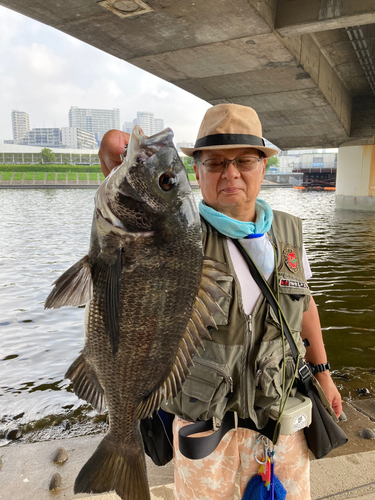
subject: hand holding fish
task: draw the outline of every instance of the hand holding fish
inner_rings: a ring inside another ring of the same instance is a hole
[[[107,177],[113,168],[119,166],[122,162],[120,155],[124,152],[125,146],[129,143],[130,137],[128,133],[117,130],[110,130],[104,135],[101,143],[101,147],[98,154],[100,160],[102,171],[105,177]]]

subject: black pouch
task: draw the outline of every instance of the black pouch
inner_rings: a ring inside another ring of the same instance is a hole
[[[168,413],[161,409],[154,412],[153,416],[140,421],[140,428],[142,436],[145,452],[157,466],[163,466],[170,462],[173,457],[173,435],[172,428],[174,416],[173,414]]]
[[[329,454],[333,450],[345,444],[348,440],[347,436],[337,423],[338,420],[322,389],[315,377],[311,374],[311,378],[305,382],[300,383],[299,391],[308,396],[312,402],[312,421],[309,427],[304,428],[304,432],[308,446],[316,459],[323,458]]]

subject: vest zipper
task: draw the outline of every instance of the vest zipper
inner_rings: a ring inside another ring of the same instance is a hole
[[[227,392],[233,393],[233,380],[228,371],[223,368],[219,367],[216,363],[206,359],[198,358],[196,355],[194,358],[194,365],[200,365],[212,369],[221,375],[225,378],[229,387],[229,391]]]
[[[251,374],[250,368],[251,364],[250,363],[250,354],[252,350],[252,316],[250,313],[247,317],[247,341],[246,358],[245,362],[246,362],[244,373],[244,392],[245,408],[245,412],[250,415],[249,404],[249,382],[248,384],[249,376],[249,371]]]

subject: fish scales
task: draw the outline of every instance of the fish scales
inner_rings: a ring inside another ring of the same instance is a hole
[[[102,184],[96,194],[89,253],[59,278],[46,302],[46,309],[86,303],[84,351],[71,366],[66,375],[72,382],[76,394],[90,403],[99,411],[108,406],[109,422],[108,432],[75,481],[75,493],[98,493],[114,490],[124,500],[145,500],[150,499],[142,440],[139,428],[139,420],[151,415],[160,405],[163,399],[173,398],[185,379],[192,361],[190,354],[196,352],[201,339],[209,336],[202,317],[206,317],[209,325],[216,325],[211,317],[212,311],[221,309],[212,295],[221,296],[226,294],[209,276],[221,276],[214,262],[203,259],[200,221],[185,169],[172,143],[173,133],[168,129],[149,138],[145,137],[139,128],[135,126],[124,161]],[[197,299],[200,288],[205,292],[199,295],[205,299]],[[204,290],[205,279],[211,288]],[[194,327],[194,336],[187,329],[188,323],[190,330]]]

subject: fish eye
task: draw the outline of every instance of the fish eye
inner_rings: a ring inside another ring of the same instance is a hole
[[[175,178],[172,174],[168,173],[163,173],[159,178],[159,185],[164,191],[168,191],[174,186],[175,182]]]

